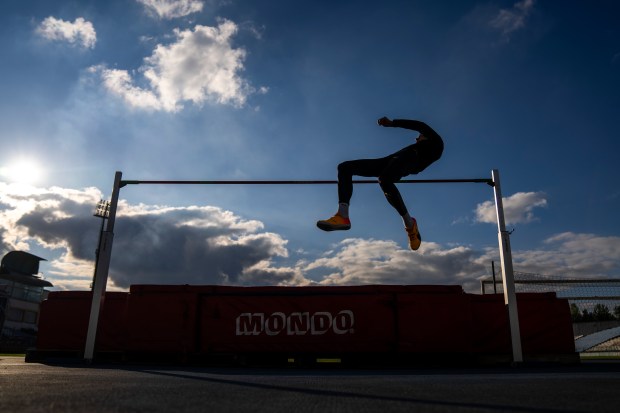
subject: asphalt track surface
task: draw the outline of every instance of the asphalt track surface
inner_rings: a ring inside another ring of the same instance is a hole
[[[442,368],[373,370],[339,369],[309,369],[221,368],[174,366],[109,364],[103,365],[25,363],[23,357],[0,357],[0,412],[308,412],[524,412],[620,412],[620,363],[585,363],[574,365],[468,368],[456,369]]]

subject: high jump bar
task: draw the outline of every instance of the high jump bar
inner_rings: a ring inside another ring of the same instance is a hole
[[[169,184],[178,185],[272,185],[309,185],[332,184],[337,184],[338,180],[120,180],[120,188],[128,185],[151,184],[160,184],[165,185]],[[396,183],[485,183],[491,186],[495,185],[492,179],[482,178],[473,178],[471,179],[413,179],[401,180]],[[354,180],[353,184],[376,184],[379,180]]]
[[[326,181],[318,180],[227,180],[220,181],[214,180],[208,181],[122,180],[122,172],[116,171],[106,229],[101,233],[100,252],[97,258],[96,272],[94,281],[91,308],[84,354],[85,361],[93,362],[99,316],[103,304],[110,264],[117,207],[119,199],[120,188],[133,184],[270,184],[337,184],[339,181],[331,180]],[[492,169],[491,174],[491,179],[447,179],[425,180],[401,180],[400,183],[485,183],[493,187],[498,229],[498,238],[503,279],[504,293],[504,299],[508,312],[514,364],[523,362],[518,312],[514,284],[514,274],[509,236],[510,232],[506,231],[499,173],[498,169]],[[378,180],[357,180],[352,183],[377,184]]]

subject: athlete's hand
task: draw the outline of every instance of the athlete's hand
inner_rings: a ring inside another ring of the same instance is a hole
[[[386,117],[383,117],[377,120],[378,125],[386,127],[392,126],[393,121]]]

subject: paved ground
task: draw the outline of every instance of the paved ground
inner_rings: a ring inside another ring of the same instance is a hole
[[[620,363],[583,363],[577,366],[459,369],[346,370],[334,369],[270,369],[183,367],[139,365],[86,365],[78,364],[50,365],[24,362],[22,357],[0,357],[0,412],[233,412],[383,412],[473,412],[620,412]]]

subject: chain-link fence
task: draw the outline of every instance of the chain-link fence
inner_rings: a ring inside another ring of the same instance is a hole
[[[558,298],[569,299],[577,351],[582,353],[607,355],[612,354],[620,355],[620,278],[570,278],[549,276],[514,271],[514,275],[516,292],[555,292]],[[481,294],[503,293],[503,282],[501,276],[495,276],[481,280]]]

